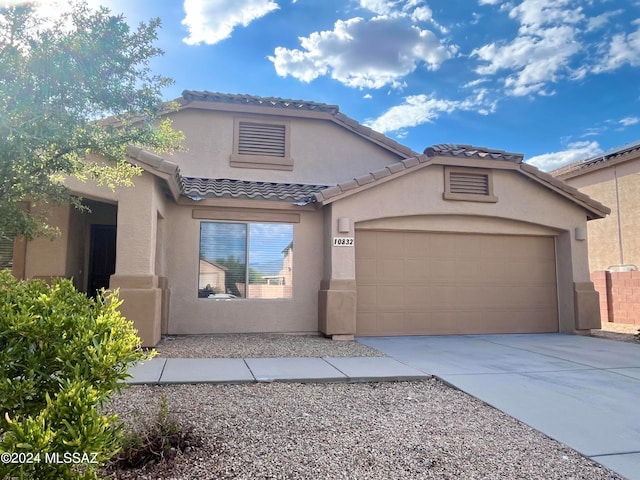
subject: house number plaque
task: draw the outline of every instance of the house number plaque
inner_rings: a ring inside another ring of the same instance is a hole
[[[333,246],[350,246],[348,247],[354,246],[354,238],[352,237],[333,237]]]

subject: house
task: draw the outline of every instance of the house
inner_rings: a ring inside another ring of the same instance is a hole
[[[22,278],[68,276],[85,292],[103,286],[120,289],[123,313],[135,323],[145,345],[155,345],[163,334],[258,332],[320,332],[338,340],[360,335],[555,332],[582,332],[599,326],[598,296],[589,277],[586,235],[587,221],[604,218],[610,209],[577,190],[523,162],[523,155],[465,145],[433,145],[419,154],[342,114],[337,106],[305,101],[185,90],[178,110],[167,114],[186,136],[187,151],[161,156],[137,147],[128,147],[130,161],[145,170],[132,188],[106,189],[69,179],[69,188],[88,202],[90,214],[67,207],[57,209],[51,219],[63,232],[55,241],[40,238],[28,243],[17,239],[14,248],[14,272]],[[226,298],[202,293],[208,286],[219,288],[223,271]]]
[[[640,325],[640,232],[640,142],[633,142],[605,153],[549,172],[555,177],[578,189],[582,192],[611,206],[611,215],[588,224],[589,264],[592,278],[600,293],[602,320],[607,321]]]
[[[198,285],[199,298],[207,298],[211,295],[229,293],[227,287],[227,276],[228,268],[204,257],[200,257],[199,270]]]

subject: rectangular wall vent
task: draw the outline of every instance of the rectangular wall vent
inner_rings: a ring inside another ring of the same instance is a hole
[[[279,157],[285,157],[286,153],[286,125],[264,124],[240,121],[239,124],[238,149],[238,154],[243,155],[253,155]]]
[[[488,174],[483,174],[455,172],[450,172],[450,192],[457,194],[490,195],[489,184],[489,178]]]

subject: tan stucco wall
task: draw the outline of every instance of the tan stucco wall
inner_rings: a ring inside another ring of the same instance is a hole
[[[324,284],[334,281],[349,282],[355,286],[355,257],[353,248],[333,247],[330,241],[332,236],[345,236],[337,232],[337,218],[348,217],[356,228],[396,229],[400,230],[522,234],[527,235],[554,235],[556,239],[556,254],[558,266],[558,306],[561,331],[573,331],[576,327],[574,298],[575,282],[590,282],[587,255],[587,241],[575,241],[575,228],[586,228],[586,215],[584,210],[561,196],[513,171],[505,170],[495,170],[493,176],[494,192],[498,199],[498,203],[486,203],[443,200],[444,185],[443,166],[432,165],[412,174],[399,177],[370,189],[334,202],[329,213],[330,230],[326,233],[324,246],[326,261]],[[346,297],[352,294],[348,285],[344,288]]]
[[[600,271],[605,270],[614,265],[625,264],[634,264],[640,268],[640,203],[640,158],[597,170],[565,181],[612,209],[611,214],[605,218],[589,222],[588,226],[589,248],[589,262],[591,271]],[[616,198],[616,177],[617,175],[619,198],[619,210]],[[620,222],[622,252],[618,233],[618,222]]]
[[[293,264],[293,297],[289,299],[226,299],[220,300],[197,298],[200,230],[201,220],[192,218],[192,206],[173,205],[168,205],[166,221],[172,226],[166,233],[167,249],[166,262],[171,294],[170,317],[167,328],[169,334],[227,333],[242,332],[316,332],[318,327],[317,306],[317,294],[322,276],[322,212],[312,211],[300,211],[300,223],[295,223],[293,245],[295,256]]]
[[[60,235],[52,239],[41,237],[26,243],[25,278],[44,277],[67,277],[67,247],[69,239],[69,227],[72,207],[67,206],[49,208],[47,216],[49,224],[59,229]]]
[[[185,143],[187,152],[178,152],[166,158],[179,164],[183,175],[212,178],[227,178],[245,180],[257,180],[271,182],[321,184],[332,185],[380,168],[397,161],[399,157],[327,120],[251,115],[238,114],[205,110],[187,109],[170,115],[175,128],[188,133]],[[293,171],[264,170],[230,167],[234,136],[234,119],[237,117],[275,121],[281,120],[290,124],[291,155],[294,162]]]

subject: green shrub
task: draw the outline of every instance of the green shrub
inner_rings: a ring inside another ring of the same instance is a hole
[[[117,311],[121,303],[116,293],[102,293],[93,299],[76,290],[68,279],[55,281],[51,287],[41,281],[16,281],[8,270],[0,273],[0,382],[0,452],[13,454],[18,463],[0,463],[0,478],[65,479],[95,479],[100,465],[113,456],[119,449],[122,427],[115,416],[102,415],[99,409],[111,394],[122,389],[130,363],[150,357],[143,352],[135,328]]]

